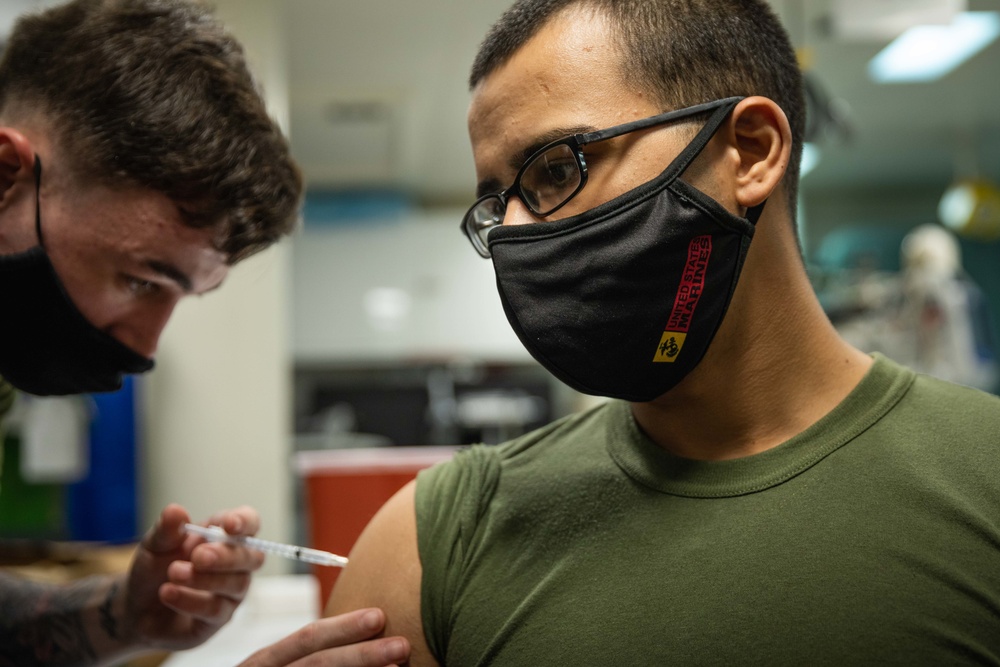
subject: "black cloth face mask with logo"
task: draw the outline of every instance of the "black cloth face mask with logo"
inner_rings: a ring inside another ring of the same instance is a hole
[[[141,373],[153,369],[154,362],[132,350],[88,321],[79,311],[66,292],[45,250],[42,236],[39,197],[41,170],[40,160],[36,157],[35,165],[36,187],[36,229],[39,245],[25,252],[0,257],[0,311],[5,316],[0,328],[0,375],[18,389],[34,395],[60,395],[114,391],[122,386],[123,374]]]
[[[651,401],[673,388],[701,361],[722,321],[736,286],[763,203],[748,210],[746,218],[738,216],[678,178],[706,145],[737,104],[738,99],[715,110],[693,140],[657,178],[580,215],[550,222],[498,227],[489,232],[488,241],[503,307],[511,326],[532,356],[564,383],[584,393],[640,402]]]

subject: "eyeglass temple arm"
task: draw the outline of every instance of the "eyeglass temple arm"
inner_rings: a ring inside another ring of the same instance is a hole
[[[611,138],[635,131],[685,118],[716,109],[727,105],[732,108],[745,97],[730,97],[656,115],[598,131],[575,135],[576,143],[583,145]]]

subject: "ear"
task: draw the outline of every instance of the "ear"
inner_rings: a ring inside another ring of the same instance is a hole
[[[733,144],[739,155],[740,162],[735,176],[736,196],[739,206],[748,208],[760,204],[771,195],[781,181],[789,165],[792,141],[790,125],[782,109],[773,101],[765,97],[755,96],[742,100],[733,110],[729,125]]]
[[[27,181],[34,185],[34,166],[35,154],[30,141],[16,129],[0,126],[0,207],[8,202],[13,187],[20,181]]]

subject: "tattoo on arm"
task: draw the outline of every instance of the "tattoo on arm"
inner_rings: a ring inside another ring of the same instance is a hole
[[[0,667],[23,667],[95,664],[97,657],[84,626],[83,611],[91,603],[99,588],[106,585],[106,580],[85,580],[66,586],[47,585],[23,580],[0,572]]]
[[[109,637],[113,639],[119,639],[117,620],[113,613],[113,603],[120,586],[120,582],[116,581],[111,585],[103,603],[100,608],[100,624],[102,628]]]

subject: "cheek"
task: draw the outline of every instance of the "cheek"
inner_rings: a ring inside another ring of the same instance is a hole
[[[566,212],[566,216],[585,211],[622,195],[659,176],[686,145],[674,136],[664,133],[651,133],[623,141],[619,144],[620,148],[600,155],[589,171],[587,185],[572,203],[572,213]]]
[[[736,196],[735,172],[726,166],[732,164],[731,160],[727,161],[726,149],[717,141],[713,140],[692,163],[682,176],[683,180],[713,199],[731,213],[739,214],[739,206]]]
[[[93,324],[102,329],[114,315],[121,299],[115,288],[113,272],[107,263],[102,261],[85,246],[77,246],[71,250],[58,246],[49,250],[49,256],[55,270],[67,294],[78,310]]]
[[[735,188],[730,184],[718,170],[708,168],[702,169],[695,169],[693,164],[691,169],[682,176],[683,180],[717,202],[730,213],[740,215],[740,208],[737,201]]]
[[[662,169],[649,173],[633,164],[618,163],[614,164],[608,163],[601,164],[599,169],[592,170],[589,174],[586,186],[573,200],[557,213],[558,218],[568,217],[585,212],[626,193],[644,183],[656,177]]]
[[[109,334],[134,351],[147,357],[155,356],[160,336],[166,326],[177,303],[177,298],[163,295],[158,298],[150,298],[136,301],[131,307],[122,309],[102,328]]]

